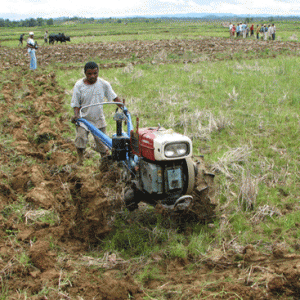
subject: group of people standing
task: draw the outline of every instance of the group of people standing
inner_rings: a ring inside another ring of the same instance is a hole
[[[229,29],[230,37],[244,37],[242,38],[253,37],[255,33],[256,35],[256,39],[271,40],[275,40],[276,28],[275,24],[269,25],[264,24],[258,25],[254,29],[254,25],[253,23],[250,27],[245,23],[240,22],[242,23],[237,23],[237,25],[230,23],[229,25]]]

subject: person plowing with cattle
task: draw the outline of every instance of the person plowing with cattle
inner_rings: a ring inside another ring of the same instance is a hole
[[[206,172],[203,161],[193,162],[193,150],[191,138],[175,132],[171,129],[166,129],[161,126],[143,128],[139,128],[139,119],[136,120],[136,129],[132,124],[131,116],[125,104],[120,101],[108,82],[98,77],[99,67],[95,62],[90,62],[85,65],[84,71],[86,77],[76,82],[71,103],[74,110],[74,116],[72,120],[76,125],[76,138],[75,143],[78,154],[78,163],[82,164],[84,150],[87,144],[89,131],[95,137],[96,149],[103,157],[112,151],[108,158],[117,162],[123,172],[122,180],[125,181],[124,202],[128,210],[138,209],[138,203],[142,201],[154,206],[159,205],[165,209],[181,213],[187,210],[192,211],[199,216],[211,216],[214,206],[211,202],[209,186],[213,182],[214,175]],[[118,106],[113,118],[116,122],[116,132],[111,138],[105,134],[106,128],[105,118],[103,112],[103,105],[113,104]],[[127,126],[127,130],[123,131],[123,122]],[[105,97],[109,102],[103,102]]]

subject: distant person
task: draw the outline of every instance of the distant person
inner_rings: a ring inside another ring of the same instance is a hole
[[[37,67],[37,62],[35,52],[37,48],[37,44],[36,43],[34,40],[34,34],[33,32],[29,32],[29,37],[27,41],[27,49],[28,53],[30,56],[30,70],[35,70]]]
[[[276,27],[273,23],[272,25],[272,40],[275,40],[276,31]]]
[[[252,24],[250,28],[250,36],[252,37],[254,34],[254,24]]]
[[[242,28],[243,39],[244,38],[246,38],[247,30],[247,25],[243,22],[241,26]]]
[[[260,31],[261,35],[261,39],[263,39],[264,35],[264,24],[261,24]]]
[[[234,24],[233,25],[231,31],[231,36],[234,37],[235,37],[236,28]]]
[[[256,37],[259,41],[260,29],[261,29],[260,25],[257,25],[256,32]]]
[[[240,25],[241,24],[237,23],[236,30],[236,37],[239,37],[240,33]]]
[[[21,34],[19,38],[19,42],[18,46],[22,45],[23,47],[23,43],[24,35],[26,34]]]
[[[264,24],[264,39],[266,42],[268,35],[268,28],[266,24]]]
[[[270,24],[268,27],[268,40],[271,40],[272,38],[272,28]]]
[[[44,43],[46,43],[47,45],[48,41],[48,31],[45,31],[44,38]]]
[[[231,22],[229,24],[229,32],[231,38],[232,36],[232,28],[233,26]]]

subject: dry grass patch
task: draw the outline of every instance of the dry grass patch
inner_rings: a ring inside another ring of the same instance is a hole
[[[112,269],[118,266],[126,265],[129,262],[119,257],[120,256],[114,253],[106,252],[102,258],[96,258],[88,256],[83,256],[79,258],[79,262],[83,265],[89,267],[94,267],[108,269]]]
[[[275,216],[280,216],[282,215],[280,211],[276,207],[268,205],[262,205],[264,206],[259,206],[256,210],[256,212],[252,218],[249,220],[255,224],[257,224],[265,220],[267,216],[268,217],[272,218]]]
[[[256,203],[256,201],[258,190],[258,180],[252,177],[249,171],[249,170],[242,172],[242,176],[240,186],[240,190],[238,198],[240,207],[246,210],[246,211],[251,210],[253,210]]]
[[[233,180],[242,174],[245,169],[243,165],[247,164],[249,156],[251,155],[252,151],[247,145],[244,145],[244,146],[233,149],[231,149],[225,153],[223,155],[219,160],[218,162],[214,163],[212,167],[214,172],[221,173],[222,173],[229,179]]]
[[[38,210],[31,210],[27,211],[24,215],[25,220],[25,224],[32,223],[32,222],[41,221],[41,220],[50,222],[52,224],[59,224],[60,222],[60,218],[58,214],[52,210],[45,210],[42,209]]]
[[[183,112],[180,117],[179,121],[176,121],[176,117],[172,113],[170,114],[167,122],[168,126],[173,127],[177,126],[183,129],[183,134],[188,135],[190,138],[203,140],[205,141],[210,139],[211,133],[222,130],[228,127],[231,127],[232,125],[231,121],[221,113],[218,116],[209,111],[202,111],[197,109],[192,113],[186,112],[182,108]]]

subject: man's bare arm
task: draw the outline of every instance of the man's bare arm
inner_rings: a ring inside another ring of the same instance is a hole
[[[80,117],[79,113],[80,109],[79,107],[74,107],[74,115],[76,118],[80,118]]]
[[[122,100],[118,97],[116,97],[116,98],[112,100],[115,102],[122,102],[124,101],[120,101]],[[119,104],[116,105],[119,106],[121,109],[122,105]]]

